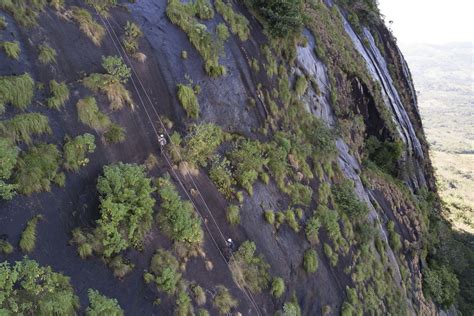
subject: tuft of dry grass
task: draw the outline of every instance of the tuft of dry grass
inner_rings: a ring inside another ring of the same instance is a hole
[[[104,28],[94,20],[91,14],[86,10],[82,8],[76,7],[72,7],[72,17],[79,25],[81,31],[85,33],[85,35],[91,39],[95,45],[100,46],[106,32]]]

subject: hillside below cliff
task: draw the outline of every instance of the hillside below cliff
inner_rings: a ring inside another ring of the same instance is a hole
[[[0,262],[0,313],[12,314],[189,315],[288,315],[433,314],[472,310],[473,255],[468,236],[455,235],[440,215],[441,206],[409,67],[381,16],[374,0],[340,1],[222,0],[124,0],[0,0]]]

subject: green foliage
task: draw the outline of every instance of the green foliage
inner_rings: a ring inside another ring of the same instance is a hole
[[[229,264],[232,274],[236,283],[246,287],[253,293],[260,293],[263,289],[267,288],[270,281],[269,269],[270,265],[265,260],[262,255],[256,255],[256,246],[254,242],[246,241],[241,244],[238,250],[232,257]]]
[[[125,314],[119,305],[117,300],[114,298],[109,298],[105,296],[101,295],[99,291],[91,289],[88,290],[89,305],[86,310],[86,316],[121,316]]]
[[[309,242],[313,244],[315,244],[319,243],[319,230],[321,226],[321,222],[319,218],[318,217],[314,215],[307,221],[305,230],[306,236]]]
[[[41,215],[37,215],[28,221],[28,222],[25,229],[22,233],[19,244],[20,247],[23,252],[28,253],[32,252],[34,250],[36,243],[36,228],[38,221],[42,220],[43,217]]]
[[[284,294],[285,290],[285,285],[284,280],[280,277],[275,277],[272,282],[271,289],[271,293],[275,298],[279,298]]]
[[[264,157],[264,153],[262,144],[256,140],[244,140],[239,142],[233,150],[229,154],[229,158],[235,169],[234,174],[238,183],[252,195],[253,190],[252,187],[254,182],[258,179],[258,175],[264,172],[263,167],[268,163],[268,159]]]
[[[226,217],[228,222],[232,225],[236,225],[240,224],[240,210],[239,206],[235,205],[231,205],[227,208],[226,213]]]
[[[117,81],[122,83],[126,83],[131,76],[131,70],[123,61],[122,57],[116,56],[110,56],[104,57],[103,55],[102,60],[102,65],[106,72],[111,76]]]
[[[11,104],[17,108],[21,110],[25,110],[28,105],[31,104],[34,94],[34,90],[35,84],[33,80],[29,74],[25,73],[26,74],[15,76],[6,76],[0,77],[0,113],[2,113],[4,108],[7,104]]]
[[[224,0],[216,0],[215,3],[216,10],[222,15],[224,19],[230,26],[232,33],[238,35],[241,41],[244,41],[248,39],[250,31],[249,28],[249,22],[244,16],[240,14],[234,9],[230,3],[225,3]]]
[[[11,177],[14,166],[15,167],[18,156],[20,151],[18,147],[14,146],[13,142],[5,138],[0,138],[0,179],[8,179]]]
[[[307,273],[313,273],[317,271],[318,265],[318,259],[316,251],[312,249],[308,249],[304,254],[303,261],[303,265]]]
[[[196,16],[201,19],[212,19],[214,16],[214,11],[211,4],[208,0],[196,0],[194,3],[194,9],[196,13]]]
[[[370,136],[366,143],[366,149],[368,154],[368,158],[384,171],[391,175],[395,176],[398,174],[397,165],[400,158],[403,152],[403,145],[401,141],[390,142],[388,141],[381,142],[375,136]]]
[[[223,42],[227,40],[230,36],[229,30],[228,30],[227,26],[223,23],[219,23],[216,28],[216,32],[219,39],[220,40]]]
[[[107,143],[112,144],[119,143],[124,141],[126,137],[126,132],[124,128],[119,125],[115,123],[111,123],[109,127],[105,133],[104,132],[104,137]]]
[[[87,157],[87,153],[93,153],[96,147],[95,142],[95,138],[92,134],[85,133],[85,134],[78,136],[74,138],[70,138],[66,135],[65,142],[63,147],[64,159],[64,165],[65,169],[69,170],[78,171],[80,167],[88,164],[89,160]]]
[[[52,108],[57,110],[62,107],[63,107],[65,103],[69,100],[70,94],[68,86],[63,82],[64,83],[59,83],[54,80],[51,80],[49,85],[51,93],[51,97],[47,99],[47,104],[49,108]]]
[[[199,219],[194,211],[192,204],[188,201],[182,201],[175,187],[169,178],[158,178],[158,192],[161,199],[160,212],[158,213],[157,220],[163,232],[167,235],[174,241],[185,242],[191,244],[201,244],[203,237],[203,233]]]
[[[191,299],[184,289],[182,289],[178,292],[176,300],[176,306],[174,312],[175,316],[185,316],[192,315],[194,314],[193,309],[191,302]]]
[[[175,293],[178,284],[181,278],[181,273],[178,272],[179,264],[177,260],[170,252],[163,249],[158,249],[152,258],[150,266],[150,271],[153,277],[153,280],[158,289],[168,294],[172,294]]]
[[[264,212],[264,216],[266,220],[269,224],[274,225],[275,221],[275,214],[273,210],[267,210]]]
[[[293,183],[287,186],[288,193],[292,200],[292,204],[297,205],[301,205],[308,206],[311,202],[311,200],[313,192],[312,188],[309,186],[304,185],[300,183]]]
[[[6,28],[8,25],[4,16],[0,16],[0,30],[2,30],[6,29]]]
[[[134,264],[129,262],[129,261],[124,260],[122,256],[121,255],[117,255],[110,260],[108,260],[108,265],[113,271],[114,276],[121,279],[124,277],[133,270],[134,266]]]
[[[200,286],[196,284],[195,284],[191,286],[191,288],[193,295],[194,299],[199,306],[204,305],[206,302],[206,293],[204,289]]]
[[[0,300],[0,309],[4,315],[75,315],[76,311],[79,307],[79,298],[74,294],[74,290],[70,283],[69,278],[63,275],[52,271],[50,267],[40,267],[36,261],[25,258],[17,262],[12,266],[7,262],[0,263],[0,274],[2,282],[0,284],[0,292],[2,296]]]
[[[94,92],[101,92],[105,94],[110,102],[110,106],[112,110],[122,109],[127,103],[134,110],[134,105],[129,92],[125,87],[124,84],[128,79],[130,75],[130,68],[127,67],[119,57],[110,56],[103,59],[103,66],[107,72],[106,74],[102,74],[94,73],[83,79],[83,84]]]
[[[3,49],[8,57],[12,59],[18,60],[21,52],[20,46],[18,41],[5,41],[0,43],[0,47],[3,48]]]
[[[61,154],[55,145],[51,144],[38,144],[31,148],[27,152],[23,152],[17,162],[17,170],[14,178],[14,182],[17,186],[18,193],[29,195],[36,192],[47,191],[51,191],[51,182],[57,182],[62,173],[59,173],[59,168],[61,160]]]
[[[300,228],[299,224],[295,216],[295,214],[294,210],[290,209],[285,212],[285,217],[286,221],[291,228],[296,232],[299,232]]]
[[[45,64],[56,63],[56,58],[57,54],[55,49],[52,48],[46,44],[43,44],[39,45],[39,53],[38,58],[41,64]]]
[[[286,316],[300,316],[302,315],[300,306],[298,304],[296,300],[294,300],[290,302],[285,302],[285,303],[283,307],[283,315]]]
[[[51,133],[48,117],[42,114],[38,113],[26,113],[24,114],[19,114],[8,120],[0,121],[0,135],[7,137],[14,142],[24,142],[28,144],[32,144],[32,136],[36,135],[49,134]]]
[[[231,199],[234,195],[235,191],[232,187],[237,183],[233,177],[230,167],[230,162],[224,157],[220,158],[217,154],[213,159],[209,173],[210,178],[217,187],[220,193],[222,193],[227,199]]]
[[[91,6],[92,6],[98,11],[102,14],[107,14],[108,10],[112,7],[116,6],[117,4],[117,0],[86,0],[86,3]]]
[[[178,84],[177,89],[178,89],[177,94],[179,100],[186,112],[188,117],[195,119],[197,119],[199,115],[199,105],[196,94],[194,90],[190,85]]]
[[[396,252],[400,251],[402,247],[400,236],[395,230],[395,226],[393,221],[389,221],[387,225],[387,229],[389,233],[389,242],[392,249]]]
[[[298,76],[295,86],[295,91],[297,96],[302,96],[306,92],[308,85],[306,78],[303,76]]]
[[[7,241],[2,239],[0,239],[0,254],[7,255],[12,253],[14,249],[12,245]]]
[[[228,289],[221,285],[217,285],[217,293],[213,301],[213,306],[218,310],[221,315],[226,315],[230,313],[230,311],[238,305],[238,301],[234,298],[233,297],[228,290]]]
[[[80,99],[76,105],[79,119],[81,122],[96,130],[102,131],[108,128],[111,124],[111,120],[107,115],[100,111],[97,105],[96,99],[93,97],[86,97],[85,99]]]
[[[91,14],[85,9],[77,7],[72,7],[72,17],[79,25],[81,31],[85,33],[85,35],[91,39],[95,45],[100,46],[101,42],[106,34],[106,31],[103,26],[96,22],[93,18]]]
[[[186,160],[193,166],[200,166],[204,167],[207,166],[207,162],[224,139],[224,135],[220,127],[211,123],[206,124],[192,125],[185,140],[185,146],[184,155]]]
[[[360,220],[366,217],[369,211],[369,210],[366,204],[358,199],[354,192],[354,187],[352,181],[346,181],[342,183],[332,186],[332,193],[336,204],[339,210],[344,213],[348,215],[351,219],[356,220]]]
[[[246,3],[254,9],[261,16],[268,31],[273,37],[285,37],[293,35],[299,31],[303,25],[303,15],[302,2],[299,0],[246,0]]]
[[[14,0],[16,1],[8,0],[2,0],[0,3],[0,8],[10,13],[13,17],[21,26],[26,27],[31,27],[36,25],[36,19],[39,14],[43,9],[47,2],[46,0]]]
[[[337,264],[338,260],[338,256],[337,252],[334,252],[330,245],[326,243],[324,243],[323,247],[325,255],[326,255],[330,262],[333,267],[335,267]]]
[[[136,53],[138,50],[139,43],[139,39],[143,36],[143,34],[138,25],[132,22],[128,21],[127,22],[125,26],[125,34],[123,38],[122,39],[122,43],[127,53],[132,54]]]
[[[445,266],[436,266],[429,268],[425,268],[423,271],[423,276],[424,292],[436,302],[446,308],[450,307],[454,302],[459,292],[459,282],[455,274],[454,274]]]

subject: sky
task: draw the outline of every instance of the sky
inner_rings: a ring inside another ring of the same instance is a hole
[[[451,42],[474,42],[474,0],[378,0],[380,9],[382,13],[386,18],[386,23],[393,20],[392,29],[400,44],[424,43],[431,44],[443,44]]]

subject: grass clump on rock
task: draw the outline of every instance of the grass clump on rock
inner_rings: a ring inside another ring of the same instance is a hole
[[[305,251],[303,259],[303,265],[307,273],[313,273],[317,271],[318,265],[318,259],[316,251],[312,249],[308,249],[310,250]]]
[[[193,119],[197,119],[199,115],[200,110],[199,109],[199,105],[195,90],[189,85],[182,84],[178,84],[177,89],[177,95],[180,102],[187,114],[187,116]]]
[[[216,9],[223,17],[226,22],[230,25],[232,33],[237,34],[242,42],[243,41],[247,40],[250,32],[249,27],[249,21],[242,15],[237,13],[230,3],[225,3],[224,0],[216,0],[215,3]]]
[[[262,255],[256,255],[256,244],[250,241],[244,241],[241,245],[230,261],[229,264],[233,277],[236,283],[249,289],[253,293],[260,293],[263,289],[267,288],[270,280],[269,270],[270,266],[264,259]]]
[[[45,0],[2,0],[0,3],[0,8],[6,11],[13,16],[13,17],[21,26],[29,28],[34,26],[37,24],[36,19],[41,11],[42,11],[48,2]]]
[[[24,231],[22,232],[20,240],[19,245],[21,249],[24,253],[29,253],[33,251],[35,247],[36,243],[36,231],[37,223],[43,218],[42,215],[37,215],[28,221],[27,225]]]
[[[226,218],[230,225],[236,225],[240,224],[240,210],[239,206],[235,205],[231,205],[227,208],[226,213]]]
[[[86,316],[98,316],[102,315],[113,316],[124,316],[124,311],[123,311],[115,298],[109,298],[101,294],[98,290],[89,289],[88,292],[89,305],[86,310]]]
[[[35,83],[29,74],[25,73],[26,74],[15,76],[6,76],[0,77],[0,113],[4,112],[4,109],[7,104],[11,104],[17,108],[21,110],[25,110],[28,105],[31,104],[34,95],[34,91]]]
[[[139,43],[139,39],[143,36],[143,32],[140,29],[138,25],[132,22],[128,21],[127,22],[125,26],[125,34],[123,38],[122,39],[122,43],[124,47],[128,54],[132,54],[132,55],[138,52]]]
[[[224,138],[224,134],[219,126],[211,123],[194,125],[190,128],[188,135],[186,135],[184,153],[185,159],[191,166],[200,166],[205,167],[215,151],[222,142]]]
[[[79,308],[79,299],[74,293],[74,289],[70,283],[70,279],[62,274],[54,272],[50,267],[40,267],[36,261],[25,258],[10,265],[7,261],[0,263],[0,271],[2,271],[2,280],[4,280],[0,286],[2,297],[2,314],[9,315],[75,315]]]
[[[79,100],[76,106],[78,114],[79,119],[82,123],[87,125],[93,129],[100,131],[106,130],[110,126],[111,122],[110,118],[105,114],[99,110],[95,97],[86,97],[86,98]]]
[[[51,134],[51,129],[49,125],[48,117],[42,114],[38,113],[27,113],[23,114],[19,114],[8,120],[0,121],[0,134],[11,139],[14,142],[24,142],[28,144],[32,144],[32,136],[34,135]]]
[[[350,181],[345,181],[341,183],[336,185],[331,188],[334,199],[336,203],[337,208],[344,213],[348,215],[350,219],[357,220],[361,220],[368,214],[369,210],[366,204],[358,199],[354,192],[354,184]]]
[[[179,273],[179,263],[177,259],[168,251],[164,249],[158,249],[154,255],[151,260],[150,267],[149,271],[144,274],[145,283],[149,283],[153,282],[157,287],[161,291],[168,294],[173,294],[176,292],[178,284],[182,277],[181,273]]]
[[[216,155],[213,159],[211,164],[211,168],[209,174],[210,178],[216,186],[220,193],[222,193],[227,199],[231,199],[235,195],[235,191],[233,187],[236,183],[235,179],[233,177],[232,172],[230,168],[230,162],[224,157],[220,157]]]
[[[100,46],[102,40],[106,33],[105,29],[100,24],[95,21],[90,13],[85,9],[77,7],[72,7],[72,17],[79,25],[81,31],[85,33],[85,35],[91,39],[96,46]]]
[[[275,277],[272,282],[271,289],[271,293],[274,297],[279,298],[284,294],[285,290],[285,285],[284,280],[280,277]]]
[[[47,100],[47,104],[49,108],[55,109],[57,110],[64,106],[65,103],[69,100],[70,94],[68,86],[63,82],[64,83],[59,83],[55,80],[51,80],[49,85],[51,93],[51,95]]]
[[[6,255],[10,254],[14,251],[14,247],[7,241],[2,239],[0,239],[0,254],[2,254]]]
[[[126,137],[126,132],[124,128],[119,125],[115,123],[112,123],[104,134],[104,137],[107,143],[112,144],[120,143],[124,141]]]
[[[59,172],[59,168],[61,160],[61,154],[55,145],[51,144],[38,144],[31,148],[27,151],[22,153],[19,158],[17,164],[17,170],[14,177],[14,182],[17,186],[17,191],[22,194],[29,195],[36,192],[47,191],[48,193],[51,189],[51,183],[54,182],[60,186],[64,186],[64,174]]]
[[[0,45],[5,52],[8,57],[15,60],[18,60],[21,52],[21,49],[18,41],[3,41],[5,42],[1,42]]]
[[[10,139],[0,137],[0,199],[9,200],[13,198],[16,193],[16,185],[5,182],[10,179],[17,162],[18,157],[20,150]]]
[[[43,65],[54,63],[56,62],[56,58],[57,54],[55,49],[51,48],[49,45],[45,44],[41,44],[40,46],[39,44],[39,53],[38,58],[41,64],[45,64]]]
[[[217,288],[217,293],[213,301],[213,306],[218,310],[221,315],[225,315],[229,314],[232,309],[238,306],[238,301],[232,296],[227,288],[222,285],[218,285]]]
[[[66,135],[65,143],[63,147],[64,162],[64,166],[66,170],[78,171],[80,167],[87,165],[89,161],[87,157],[87,153],[93,153],[96,147],[95,142],[95,137],[88,133],[83,134],[74,138],[70,138]]]

